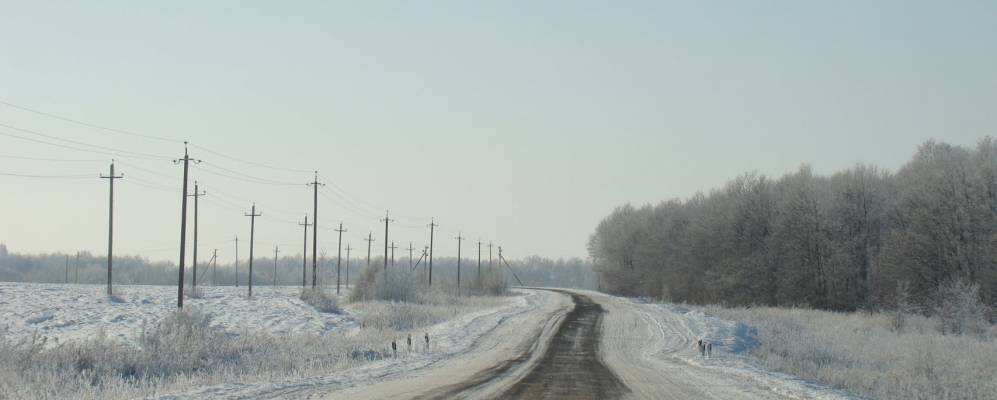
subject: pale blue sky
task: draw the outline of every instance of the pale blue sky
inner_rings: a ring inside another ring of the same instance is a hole
[[[349,231],[343,240],[359,247],[368,230],[384,235],[374,215],[387,207],[399,215],[392,235],[401,246],[428,244],[427,222],[434,215],[440,224],[436,254],[455,255],[458,229],[467,237],[504,244],[509,255],[584,256],[587,237],[604,215],[619,204],[653,202],[713,188],[748,170],[777,176],[807,162],[825,174],[863,161],[896,170],[930,137],[965,146],[997,130],[997,3],[986,1],[946,2],[887,1],[617,2],[150,2],[3,2],[0,10],[0,100],[101,125],[183,140],[229,155],[294,169],[318,170],[363,205],[347,204],[332,195],[320,199],[320,223],[329,228],[342,219]],[[106,186],[95,174],[106,171],[106,162],[53,162],[0,158],[0,172],[36,174],[93,174],[95,178],[63,181],[1,176],[0,240],[16,251],[106,251]],[[309,188],[248,183],[194,171],[208,193],[201,210],[202,255],[217,246],[223,259],[231,258],[231,237],[248,238],[249,219],[241,216],[255,200],[266,217],[258,222],[257,245],[262,255],[279,243],[287,253],[300,252],[301,229],[290,223],[312,209]],[[126,160],[117,167],[127,175],[116,187],[116,254],[140,253],[156,260],[177,258],[179,194],[129,184],[128,176],[179,189],[180,170],[167,161]],[[0,123],[94,144],[171,157],[181,156],[183,145],[115,135],[0,105]],[[0,136],[0,155],[85,159],[110,158]],[[306,182],[311,174],[255,168],[192,148],[192,155],[221,167],[272,180]],[[335,233],[323,229],[320,245],[335,255]],[[0,132],[32,136],[1,126]]]

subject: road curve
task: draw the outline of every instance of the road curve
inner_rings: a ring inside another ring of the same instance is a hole
[[[539,346],[534,343],[517,356],[479,373],[469,380],[444,387],[424,396],[416,397],[420,399],[478,398],[555,399],[618,399],[629,391],[620,380],[599,358],[599,350],[602,317],[605,312],[600,305],[587,296],[568,292],[560,292],[571,297],[573,304],[571,311],[564,315],[553,334],[547,340],[547,344],[540,355],[530,353]],[[527,368],[525,372],[511,382],[507,378],[518,368]],[[543,335],[539,335],[533,340],[541,340]]]

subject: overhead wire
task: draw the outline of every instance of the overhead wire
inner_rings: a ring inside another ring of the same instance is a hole
[[[29,178],[56,179],[84,179],[93,178],[97,175],[89,174],[60,175],[27,174],[4,172],[0,171],[0,175],[7,176]]]
[[[18,156],[12,155],[0,154],[0,158],[17,159],[24,160],[37,161],[60,162],[104,162],[109,161],[106,159],[75,159],[53,158],[36,157]]]
[[[21,132],[43,137],[50,139],[73,144],[79,146],[90,147],[102,151],[128,155],[132,157],[144,157],[150,159],[170,159],[164,156],[126,150],[118,149],[110,147],[90,144],[74,140],[62,138],[57,136],[15,126],[0,122],[0,127],[3,127]]]
[[[46,112],[1,100],[0,104],[13,108],[52,118],[85,126],[110,132],[156,140],[175,143],[180,143],[180,140],[130,131],[98,125]]]

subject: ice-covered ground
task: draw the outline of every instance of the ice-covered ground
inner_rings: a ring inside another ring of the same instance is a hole
[[[85,339],[103,333],[108,337],[132,343],[140,336],[144,325],[155,323],[177,308],[177,288],[172,286],[119,285],[114,287],[115,298],[107,298],[105,285],[0,283],[0,326],[7,326],[7,336],[15,337],[36,334],[48,338],[48,345],[71,340]],[[246,287],[209,287],[201,287],[203,298],[185,298],[185,307],[195,307],[211,317],[211,326],[232,335],[246,331],[265,332],[277,335],[296,334],[325,334],[350,328],[356,321],[347,314],[322,313],[299,299],[300,287],[254,286],[254,297],[248,300]]]

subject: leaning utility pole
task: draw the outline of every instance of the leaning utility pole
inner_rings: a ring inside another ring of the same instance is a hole
[[[372,238],[372,232],[370,232],[367,239],[363,239],[368,242],[367,263],[367,264],[368,269],[370,265],[371,249],[371,243],[376,240]]]
[[[396,247],[394,240],[393,242],[392,240],[391,245],[389,248],[391,249],[391,265],[394,266],[395,264],[395,257],[394,250],[397,249],[397,245]]]
[[[251,213],[244,215],[250,217],[251,217],[251,230],[250,243],[249,266],[248,289],[248,296],[251,297],[252,295],[252,288],[253,266],[254,244],[255,217],[262,216],[262,213],[256,213],[255,206],[255,202],[251,209]]]
[[[185,267],[186,233],[187,202],[188,192],[188,187],[187,183],[189,174],[189,163],[191,159],[188,154],[187,149],[187,143],[185,140],[185,153],[183,159],[178,160],[174,160],[174,164],[182,162],[183,166],[182,199],[181,232],[179,269],[178,286],[178,299],[177,303],[179,308],[183,308],[183,288]],[[200,162],[198,159],[193,161]]]
[[[458,241],[457,267],[457,296],[460,296],[460,288],[461,266],[461,246],[463,238],[459,233],[456,238]]]
[[[346,282],[345,284],[348,288],[350,284],[349,274],[350,270],[350,257],[351,247],[349,243],[348,244],[346,250],[347,250],[346,269]]]
[[[236,235],[235,240],[235,280],[234,278],[235,283],[235,287],[238,288],[238,273],[239,267],[238,248],[238,238]]]
[[[277,283],[277,275],[278,253],[278,247],[279,246],[275,245],[274,254],[275,254],[274,261],[274,266],[273,285],[274,289],[276,289]]]
[[[408,248],[409,254],[409,264],[410,270],[412,269],[413,261],[413,253],[414,249],[412,245],[412,244],[411,240]]]
[[[195,179],[195,188],[194,193],[188,196],[194,197],[194,234],[192,272],[193,272],[191,289],[196,288],[197,270],[198,237],[198,201],[199,197],[206,195],[206,192],[200,192],[198,188],[198,183]]]
[[[340,286],[341,282],[340,278],[341,270],[342,233],[347,231],[342,228],[342,222],[341,222],[338,229],[334,231],[338,232],[338,235],[337,266],[337,284],[336,291],[337,295],[340,294]]]
[[[388,259],[388,248],[389,250],[388,242],[389,234],[388,236],[389,228],[389,223],[394,221],[389,218],[388,211],[386,211],[384,219],[381,220],[385,222],[385,227],[384,250],[384,257],[383,262],[385,275],[387,271]]]
[[[519,284],[521,288],[525,285],[523,283],[509,264],[504,258],[502,255],[502,248],[503,247],[499,246],[499,261],[505,264],[506,266],[513,275],[513,276],[517,281]]]
[[[112,271],[113,249],[113,203],[114,197],[113,184],[114,180],[123,178],[123,175],[114,175],[114,163],[112,159],[109,175],[106,176],[101,173],[100,178],[107,179],[109,180],[109,200],[108,247],[107,276],[107,293],[110,297],[112,293]]]
[[[433,247],[434,229],[438,226],[435,222],[435,218],[431,219],[431,224],[427,225],[431,228],[430,234],[431,233],[430,237],[429,256],[428,261],[429,271],[428,278],[429,286],[432,286],[432,269],[433,251]]]
[[[308,216],[305,214],[304,223],[299,223],[298,226],[303,226],[304,230],[303,249],[303,256],[302,279],[302,288],[304,289],[306,285],[306,276],[307,254],[307,232],[308,228],[311,224],[308,223]]]
[[[313,247],[313,271],[312,288],[315,289],[317,284],[317,243],[318,245],[317,236],[318,228],[317,224],[318,220],[317,211],[317,191],[320,185],[323,186],[326,184],[318,182],[317,177],[317,172],[315,170],[314,181],[307,184],[313,186],[314,191],[313,194]]]

